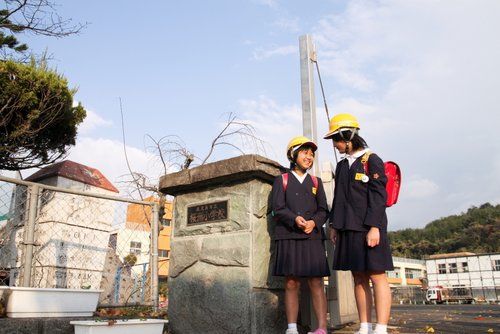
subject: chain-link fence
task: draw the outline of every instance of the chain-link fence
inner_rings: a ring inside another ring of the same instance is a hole
[[[99,300],[99,306],[147,305],[157,306],[158,286],[158,207],[155,202],[137,201],[117,197],[101,189],[82,184],[74,189],[64,189],[38,183],[33,183],[0,176],[0,286],[102,290]]]
[[[425,290],[418,286],[402,286],[400,287],[396,287],[391,289],[392,301],[393,303],[400,304],[410,303],[415,304],[422,304],[426,302],[425,294]]]

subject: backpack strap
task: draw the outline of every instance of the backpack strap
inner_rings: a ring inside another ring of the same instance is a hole
[[[311,176],[311,177],[313,181],[315,188],[318,188],[318,180],[316,176],[312,175]]]
[[[368,175],[369,171],[368,170],[368,164],[369,156],[370,156],[372,152],[370,151],[366,151],[368,152],[365,152],[361,159],[361,163],[362,163],[364,167],[365,173],[366,174]]]
[[[284,190],[286,191],[287,186],[288,182],[288,173],[284,173],[282,174],[283,186]]]

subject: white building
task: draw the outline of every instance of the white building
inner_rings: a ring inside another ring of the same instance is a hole
[[[38,287],[55,288],[74,288],[89,287],[93,289],[99,289],[102,278],[102,274],[109,241],[109,234],[115,212],[115,206],[113,201],[44,189],[39,195],[37,206],[35,231],[34,232],[35,242],[33,268],[31,281]],[[110,195],[114,195],[119,191],[96,169],[67,160],[43,168],[26,179],[28,181],[72,190]],[[10,228],[15,234],[12,254],[16,258],[8,265],[12,270],[10,285],[19,285],[18,270],[22,265],[24,259],[23,248],[19,245],[24,239],[26,220],[27,215],[21,213],[28,209],[31,196],[27,196],[26,192],[22,192],[22,196],[14,197],[20,203],[14,206],[20,213],[10,223]]]
[[[477,254],[465,252],[461,253],[440,254],[433,255],[426,259],[427,277],[429,287],[436,286],[442,286],[448,288],[461,288],[470,289],[474,298],[479,301],[498,301],[500,298],[500,253],[482,254]]]
[[[133,277],[139,279],[145,275],[150,268],[144,264],[150,264],[150,242],[151,234],[150,229],[143,225],[127,221],[125,224],[115,225],[113,230],[111,233],[111,247],[114,248],[117,255],[124,263],[127,256],[135,254],[136,260],[131,269],[132,269]]]
[[[388,271],[387,274],[388,280],[391,287],[412,286],[421,288],[424,280],[426,276],[426,270],[425,261],[421,260],[407,258],[397,257],[393,257],[394,269],[393,271]]]

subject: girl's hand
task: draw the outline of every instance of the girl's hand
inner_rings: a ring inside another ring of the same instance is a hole
[[[309,220],[307,221],[306,222],[306,226],[304,230],[304,231],[306,234],[310,234],[313,230],[315,227],[315,222],[313,220]]]
[[[370,247],[374,247],[378,245],[380,241],[380,233],[379,228],[375,227],[371,227],[366,237],[367,245]]]
[[[295,219],[295,223],[297,226],[299,228],[304,231],[306,227],[306,220],[301,216],[297,216]]]
[[[333,228],[330,227],[329,230],[329,238],[333,243],[334,244],[336,243],[337,237],[337,231]]]

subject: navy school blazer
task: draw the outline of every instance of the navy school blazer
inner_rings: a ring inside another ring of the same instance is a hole
[[[292,173],[289,172],[287,188],[285,192],[283,185],[283,180],[281,175],[275,178],[272,189],[272,207],[274,218],[276,223],[274,236],[274,240],[291,239],[326,239],[324,231],[322,227],[326,221],[328,214],[328,209],[326,197],[322,182],[319,177],[317,190],[310,175],[307,175],[302,184],[297,179]],[[316,226],[310,234],[307,234],[295,225],[295,217],[301,216],[308,220],[313,220]]]
[[[356,159],[350,168],[347,158],[342,160],[336,166],[334,197],[331,211],[329,216],[330,226],[338,230],[364,231],[368,231],[372,226],[377,227],[382,231],[387,231],[386,199],[387,197],[386,188],[387,178],[385,174],[384,163],[380,157],[373,153],[369,156],[368,163],[368,172],[369,182],[363,182],[360,178],[359,174],[365,174],[364,166],[361,162],[362,156]]]

